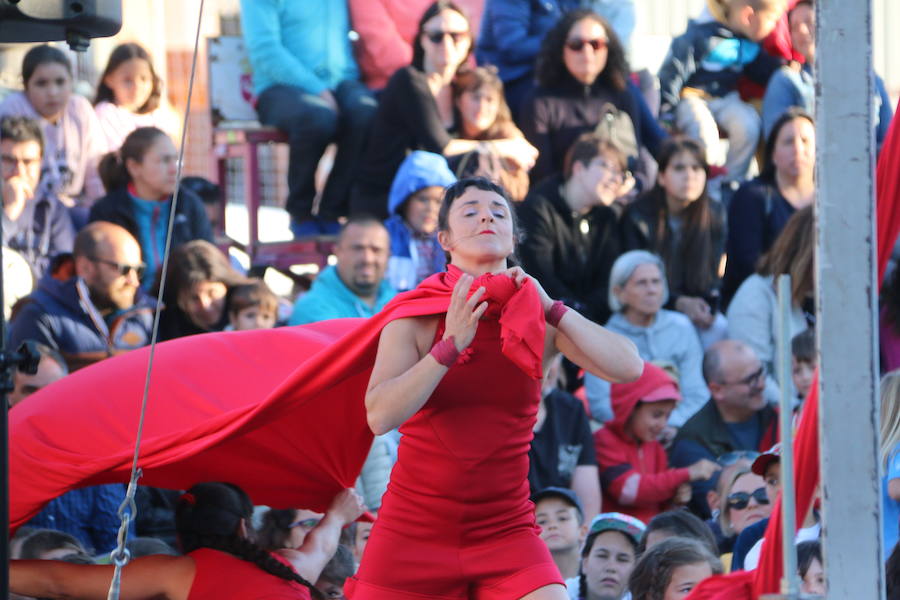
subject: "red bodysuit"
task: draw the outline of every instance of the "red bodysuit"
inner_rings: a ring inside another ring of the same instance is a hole
[[[535,524],[527,479],[529,450],[539,399],[541,381],[525,373],[501,352],[500,302],[491,300],[472,343],[448,371],[424,406],[400,428],[402,435],[398,459],[356,578],[347,582],[348,597],[354,600],[444,598],[448,599],[513,600],[546,585],[563,582]]]
[[[206,600],[210,599],[225,600],[309,600],[311,596],[307,587],[295,581],[288,581],[266,572],[256,565],[227,553],[207,548],[202,548],[188,554],[194,560],[196,569],[188,600]],[[281,562],[285,562],[276,555],[272,555]]]

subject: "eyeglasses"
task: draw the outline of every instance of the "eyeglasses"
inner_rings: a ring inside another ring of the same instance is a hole
[[[470,32],[448,31],[439,30],[437,31],[427,31],[423,33],[432,44],[441,44],[448,35],[450,37],[454,45],[458,44],[464,39],[468,38]]]
[[[766,374],[766,369],[764,365],[755,372],[735,382],[727,382],[723,381],[719,383],[722,385],[744,385],[751,386],[765,378]]]
[[[585,40],[578,38],[573,38],[565,42],[565,47],[575,52],[579,52],[588,44],[594,52],[608,48],[608,40],[599,38],[589,40]]]
[[[726,467],[734,464],[741,460],[753,461],[758,457],[760,453],[752,450],[738,450],[729,452],[718,457],[715,461],[721,466]]]
[[[288,525],[288,530],[296,527],[302,527],[305,529],[312,529],[320,523],[321,519],[317,518],[309,518],[297,521],[296,521]]]
[[[616,165],[601,158],[592,163],[601,169],[608,176],[620,183],[624,182],[630,174],[628,171],[624,171]]]
[[[86,257],[91,261],[108,265],[112,267],[118,271],[120,275],[127,276],[132,270],[136,274],[137,278],[141,279],[146,269],[146,265],[144,263],[140,263],[137,265],[133,265],[125,264],[97,257]]]
[[[758,504],[763,505],[769,505],[769,500],[765,488],[762,487],[755,490],[751,493],[743,492],[735,492],[728,496],[726,502],[729,509],[741,510],[747,508],[751,498],[755,499]]]

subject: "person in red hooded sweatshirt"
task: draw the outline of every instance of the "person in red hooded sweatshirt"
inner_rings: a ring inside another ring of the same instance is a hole
[[[685,468],[669,468],[666,452],[659,440],[666,426],[670,414],[681,397],[677,383],[661,368],[651,363],[645,363],[642,376],[634,382],[611,385],[611,394],[614,419],[594,434],[602,488],[604,510],[620,512],[633,516],[645,522],[674,505],[686,504],[692,495],[689,482],[709,479],[720,467],[714,462],[704,458]]]

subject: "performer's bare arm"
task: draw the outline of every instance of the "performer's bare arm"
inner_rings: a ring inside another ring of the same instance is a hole
[[[343,527],[353,522],[362,514],[364,509],[361,497],[352,489],[348,488],[339,493],[334,499],[320,522],[306,536],[302,545],[296,549],[282,550],[278,552],[290,562],[295,571],[302,577],[312,583],[316,582],[325,566],[335,553]]]
[[[366,394],[365,403],[369,427],[377,436],[386,433],[402,424],[422,407],[449,368],[442,365],[429,353],[437,321],[418,318],[392,320],[382,331],[375,361]],[[474,279],[469,275],[463,274],[454,287],[446,317],[443,339],[453,337],[456,348],[460,351],[468,347],[475,335],[479,319],[487,308],[487,302],[480,302],[485,290],[480,287],[467,301],[466,297]]]
[[[643,362],[634,343],[627,338],[611,331],[586,318],[571,308],[563,316],[559,324],[559,329],[547,326],[547,337],[554,336],[556,348],[574,363],[591,373],[614,383],[630,382],[640,377],[643,369]]]
[[[10,573],[10,588],[14,593],[30,597],[51,598],[77,598],[85,600],[106,600],[114,570],[113,565],[80,565],[59,561],[33,560],[11,560]],[[120,600],[142,600],[148,598],[163,598],[169,600],[186,600],[194,577],[195,567],[193,559],[185,556],[176,557],[161,555],[155,555],[136,559],[123,568],[120,592]]]
[[[572,308],[563,315],[558,329],[547,324],[546,337],[545,365],[557,350],[578,366],[597,376],[615,383],[634,381],[642,374],[643,362],[634,343],[624,336],[614,333],[586,318]],[[526,279],[531,281],[538,291],[545,314],[549,311],[553,301],[535,278],[527,274],[519,267],[507,269],[506,273],[516,281],[517,285],[522,285]]]

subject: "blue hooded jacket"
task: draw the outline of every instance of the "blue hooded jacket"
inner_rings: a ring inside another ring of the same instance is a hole
[[[394,288],[400,291],[412,289],[418,285],[418,258],[412,232],[402,216],[397,211],[409,196],[423,188],[435,186],[446,187],[458,181],[443,156],[425,151],[414,151],[407,156],[398,170],[391,187],[388,199],[388,209],[391,216],[384,222],[391,239],[391,256],[389,260],[386,277]],[[445,269],[445,257],[434,233],[431,238],[435,249],[431,270],[434,274]]]
[[[91,301],[85,281],[78,276],[60,281],[49,270],[39,282],[36,290],[18,305],[10,321],[9,338],[10,347],[15,348],[25,340],[32,339],[62,353],[71,371],[122,352],[145,346],[150,342],[156,301],[138,290],[132,307],[103,316]],[[59,261],[72,261],[68,256]]]

